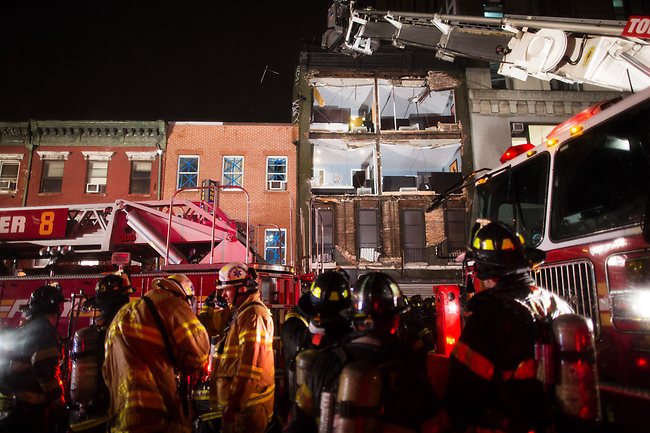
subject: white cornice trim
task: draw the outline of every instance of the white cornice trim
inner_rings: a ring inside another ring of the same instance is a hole
[[[0,153],[0,160],[22,160],[24,156],[23,154],[16,154]]]
[[[116,152],[110,152],[90,151],[83,151],[81,152],[85,160],[104,161],[110,161],[115,153]]]
[[[142,152],[127,152],[129,151],[125,152],[129,160],[136,161],[153,161],[158,153],[156,151]]]
[[[37,151],[37,153],[41,159],[42,160],[67,160],[71,152],[67,151]]]

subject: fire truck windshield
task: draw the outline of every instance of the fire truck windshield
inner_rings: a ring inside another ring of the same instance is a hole
[[[472,220],[483,219],[505,222],[515,227],[518,232],[524,236],[527,244],[534,246],[539,245],[543,238],[545,208],[550,160],[549,153],[543,152],[516,166],[493,174],[489,181],[476,187],[474,199]]]
[[[633,111],[608,120],[563,144],[556,150],[551,208],[550,236],[554,241],[582,237],[594,233],[641,223],[646,212],[647,199],[650,189],[650,113],[650,104],[646,103]]]

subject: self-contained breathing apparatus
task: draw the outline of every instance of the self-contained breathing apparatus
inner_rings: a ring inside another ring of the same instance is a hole
[[[531,313],[535,322],[534,375],[544,386],[551,415],[555,423],[561,425],[594,424],[601,420],[599,391],[596,367],[594,334],[590,320],[572,312],[568,304],[551,293],[532,286],[530,295],[523,301],[517,301]],[[540,250],[525,247],[523,237],[501,222],[491,222],[482,227],[475,227],[473,240],[465,258],[475,276],[482,280],[526,273],[544,261],[545,253]]]
[[[107,328],[120,307],[129,302],[129,296],[133,291],[128,275],[122,271],[118,271],[99,280],[95,288],[95,293],[85,301],[82,307],[85,311],[100,310],[100,315],[91,326],[80,329],[75,332],[72,343],[71,358],[70,393],[70,404],[69,425],[71,430],[78,432],[98,428],[108,421],[109,394],[102,377],[102,366],[104,358],[104,340]]]

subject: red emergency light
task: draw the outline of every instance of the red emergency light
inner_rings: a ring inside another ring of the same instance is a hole
[[[528,142],[523,144],[514,145],[507,149],[502,155],[499,160],[502,164],[534,148],[536,146]]]

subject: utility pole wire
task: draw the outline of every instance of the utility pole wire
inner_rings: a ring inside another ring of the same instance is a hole
[[[273,73],[277,75],[279,75],[279,73],[278,72],[271,69],[269,69],[268,65],[266,65],[264,71],[260,80],[260,84],[262,83],[266,75],[267,71]]]

